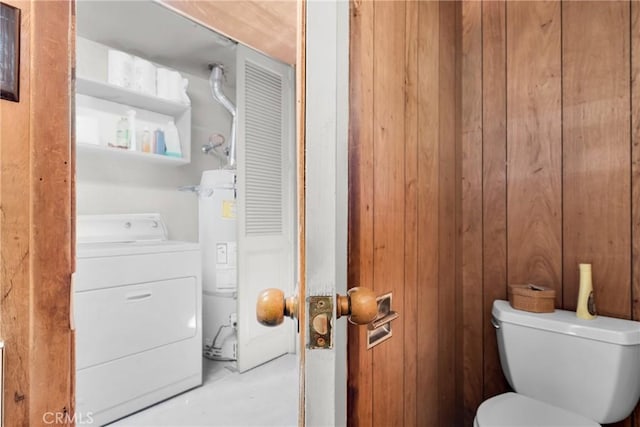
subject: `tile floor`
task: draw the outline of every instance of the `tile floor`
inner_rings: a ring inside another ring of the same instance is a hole
[[[233,371],[233,362],[216,362],[204,359],[203,370],[203,386],[186,392],[111,424],[110,427],[163,427],[228,426],[276,426],[281,427],[297,425],[298,401],[298,364],[296,355],[288,354],[242,374]]]

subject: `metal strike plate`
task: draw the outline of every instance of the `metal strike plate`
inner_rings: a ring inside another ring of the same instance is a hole
[[[377,297],[378,313],[375,320],[368,325],[367,336],[367,348],[369,349],[387,340],[392,337],[392,326],[391,322],[399,317],[399,314],[392,310],[392,293],[388,293]]]
[[[332,328],[333,306],[333,296],[311,296],[308,298],[309,304],[309,343],[308,345],[310,349],[328,349],[332,348]]]

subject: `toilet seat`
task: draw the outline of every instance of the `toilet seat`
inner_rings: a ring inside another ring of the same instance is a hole
[[[510,392],[493,397],[483,402],[478,409],[474,423],[474,427],[542,427],[546,426],[561,427],[599,427],[599,424],[580,415],[516,393]]]

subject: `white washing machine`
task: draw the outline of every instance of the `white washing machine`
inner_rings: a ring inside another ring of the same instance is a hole
[[[76,411],[83,414],[90,414],[97,425],[103,425],[196,386],[202,384],[202,305],[201,254],[199,244],[167,240],[167,230],[159,214],[134,214],[130,215],[80,215],[77,220],[77,270],[74,276],[74,316],[76,332]]]

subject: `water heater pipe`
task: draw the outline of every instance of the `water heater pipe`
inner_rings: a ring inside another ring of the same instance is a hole
[[[226,96],[222,90],[222,80],[224,72],[223,68],[220,64],[215,64],[211,67],[211,71],[209,81],[213,98],[221,104],[229,113],[232,117],[230,144],[227,167],[231,168],[235,168],[236,158],[236,130],[237,110],[235,106]]]

